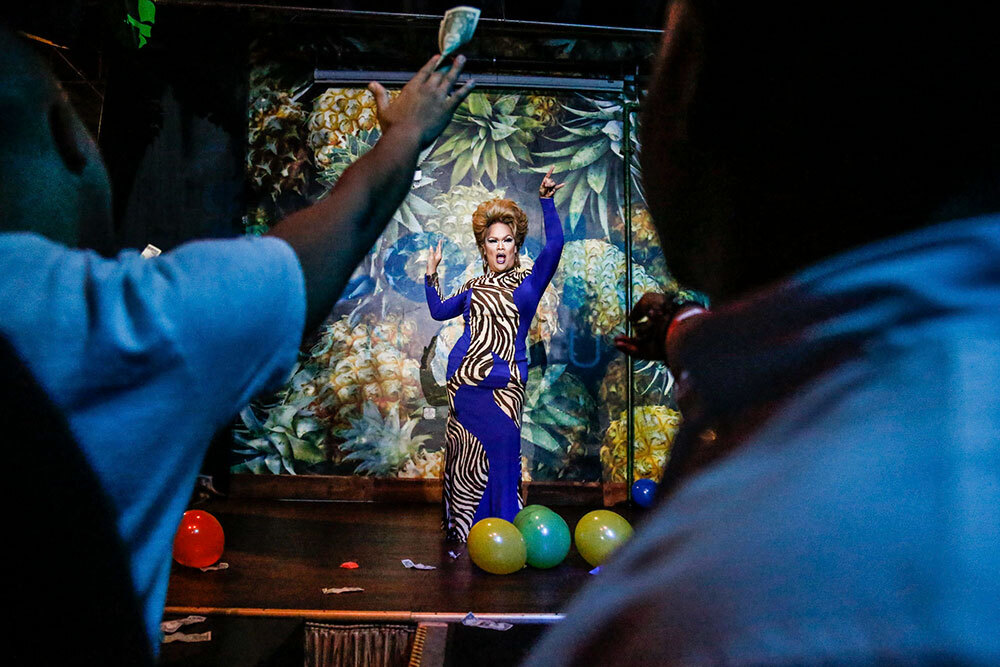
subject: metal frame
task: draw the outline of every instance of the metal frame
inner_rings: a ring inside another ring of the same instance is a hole
[[[637,102],[623,99],[623,138],[622,142],[624,185],[624,214],[626,267],[625,304],[625,336],[632,337],[632,328],[629,316],[633,301],[632,204],[632,178],[631,161],[632,157],[631,128],[631,114],[638,106]],[[626,492],[629,505],[634,502],[631,491],[634,480],[635,448],[634,391],[634,361],[629,357],[626,375],[626,405],[627,421],[626,444],[627,457],[626,476]]]
[[[623,94],[625,87],[624,79],[615,80],[587,78],[493,74],[479,73],[474,75],[463,74],[459,76],[456,83],[461,84],[472,78],[480,88],[510,88],[560,90],[587,92],[597,92]],[[404,84],[412,78],[416,72],[352,70],[333,70],[315,69],[314,74],[314,83],[335,84],[360,84],[364,85],[373,80],[385,84]]]
[[[166,606],[164,614],[217,616],[288,618],[342,622],[418,623],[431,622],[454,623],[463,621],[469,612],[433,612],[305,609],[269,608],[245,608],[198,606]],[[475,612],[475,616],[480,619],[518,624],[552,624],[563,620],[565,614],[557,613],[529,613]]]

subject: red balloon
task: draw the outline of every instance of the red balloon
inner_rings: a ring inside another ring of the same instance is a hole
[[[223,553],[224,543],[224,535],[222,527],[218,520],[208,512],[201,510],[189,510],[184,513],[182,520],[175,536],[173,552],[174,559],[181,565],[198,568],[207,567],[217,562]]]

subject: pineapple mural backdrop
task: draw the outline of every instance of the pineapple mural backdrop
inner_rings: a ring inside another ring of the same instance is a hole
[[[424,298],[423,273],[428,252],[443,238],[442,288],[448,295],[482,270],[471,227],[471,214],[481,202],[498,197],[514,198],[528,214],[531,228],[522,251],[522,264],[529,267],[544,243],[536,187],[550,165],[556,178],[567,185],[555,195],[567,240],[558,273],[544,294],[529,334],[529,381],[523,417],[522,450],[526,478],[540,480],[624,481],[627,442],[626,361],[609,343],[624,330],[626,262],[632,261],[634,300],[646,291],[680,291],[663,261],[638,182],[633,181],[631,210],[625,211],[625,179],[637,174],[635,124],[626,138],[622,99],[574,93],[477,90],[466,99],[441,137],[422,156],[409,194],[357,271],[324,326],[304,349],[288,383],[273,396],[243,409],[236,433],[233,471],[261,474],[350,474],[432,479],[442,476],[447,397],[444,390],[447,355],[462,332],[461,318],[439,323],[429,317]],[[376,144],[381,133],[372,96],[365,88],[319,87],[283,75],[266,63],[253,69],[248,114],[247,180],[254,196],[245,219],[247,233],[260,233],[285,214],[325,197],[347,168]],[[638,364],[635,373],[636,475],[658,478],[680,419],[672,394],[672,380],[661,364]],[[626,215],[632,218],[633,258],[625,256]],[[633,148],[631,164],[624,164],[629,140]]]

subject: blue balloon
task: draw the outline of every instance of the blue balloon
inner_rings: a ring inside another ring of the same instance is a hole
[[[650,507],[654,503],[657,487],[658,486],[652,479],[637,479],[632,486],[632,499],[640,506],[646,508]]]

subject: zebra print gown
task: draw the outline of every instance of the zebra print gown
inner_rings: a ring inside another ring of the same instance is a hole
[[[500,273],[490,272],[469,281],[452,297],[442,300],[436,273],[426,278],[426,297],[432,317],[443,321],[463,314],[465,329],[449,355],[447,382],[450,410],[446,431],[444,486],[444,526],[448,539],[465,541],[473,524],[484,518],[497,517],[512,521],[522,505],[520,494],[520,430],[527,375],[526,337],[540,299],[556,270],[563,247],[562,227],[552,198],[541,200],[546,242],[531,270],[513,269]]]

